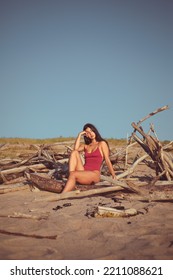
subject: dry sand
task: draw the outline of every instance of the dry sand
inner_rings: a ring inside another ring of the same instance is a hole
[[[49,197],[50,193],[42,191],[35,191],[33,192],[29,189],[3,194],[0,195],[0,259],[5,260],[25,259],[26,260],[36,259],[43,260],[73,260],[77,259],[84,260],[98,259],[141,260],[153,260],[158,259],[169,260],[173,259],[173,202],[143,202],[138,200],[133,193],[115,192],[113,194],[101,195],[77,199],[68,199],[55,202],[47,202],[42,199]],[[126,218],[98,218],[90,217],[90,215],[98,205],[102,205],[110,207],[122,206],[126,208],[134,208],[140,211],[138,215]],[[155,172],[144,164],[140,164],[135,170],[131,177],[137,180],[135,184],[142,181],[146,182],[155,176]],[[163,187],[159,193],[157,188],[152,192],[160,197],[173,196],[173,184],[167,193]],[[145,191],[147,195],[151,192],[150,185]],[[20,218],[15,216],[20,214],[29,216]],[[125,199],[115,200],[116,197]],[[145,187],[140,187],[143,191]],[[60,209],[52,210],[56,207]]]
[[[77,259],[83,260],[98,259],[110,259],[129,260],[133,259],[144,260],[162,259],[164,260],[173,259],[173,203],[169,202],[165,203],[161,202],[142,202],[134,199],[134,195],[129,193],[117,192],[112,195],[96,196],[71,200],[69,199],[54,202],[36,201],[50,195],[50,193],[41,191],[33,192],[29,190],[19,191],[0,195],[0,231],[0,259],[39,259],[43,260],[52,259],[66,259],[70,260]],[[120,206],[136,209],[141,213],[135,216],[126,218],[96,218],[87,216],[86,213],[91,213],[99,204],[110,207]],[[20,213],[30,215],[29,218],[21,218],[7,217],[7,215],[12,215],[15,213]],[[19,236],[7,234],[7,232],[20,233],[33,236]],[[125,196],[127,199],[116,202],[111,198]],[[59,210],[52,210],[58,206]],[[6,233],[1,233],[4,229]],[[46,238],[38,238],[39,236]]]

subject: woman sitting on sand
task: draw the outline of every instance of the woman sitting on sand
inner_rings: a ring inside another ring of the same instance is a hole
[[[96,183],[100,181],[100,170],[103,160],[104,159],[113,178],[116,179],[116,177],[109,156],[109,148],[107,142],[103,139],[98,131],[94,125],[88,123],[83,126],[83,131],[79,133],[77,138],[75,142],[74,149],[71,154],[69,161],[69,177],[65,186],[62,192],[67,192],[74,189],[77,182],[81,184],[89,184]],[[79,153],[84,151],[85,163],[83,163]],[[82,135],[84,138],[85,144],[80,143]]]

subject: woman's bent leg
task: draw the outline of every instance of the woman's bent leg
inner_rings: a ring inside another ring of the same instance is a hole
[[[80,170],[84,170],[84,169],[83,165],[82,160],[78,151],[74,150],[71,153],[69,161],[69,172]]]
[[[89,184],[96,183],[100,181],[100,172],[98,171],[71,171],[67,182],[65,187],[63,191],[63,192],[67,192],[71,191],[75,188],[76,182],[78,182],[82,184]]]
[[[82,160],[78,151],[74,150],[71,153],[69,161],[69,176],[65,187],[63,191],[63,192],[67,192],[73,190],[75,187],[76,182],[76,178],[75,173],[78,172],[82,172],[84,171],[84,167],[82,161]]]
[[[67,182],[62,192],[64,193],[67,192],[71,191],[75,188],[76,182],[76,181],[75,177],[73,173],[75,172],[71,171],[68,178]]]

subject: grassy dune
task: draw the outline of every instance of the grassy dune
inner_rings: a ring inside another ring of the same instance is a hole
[[[2,148],[0,150],[0,159],[11,158],[19,158],[19,157],[23,158],[27,158],[27,157],[35,154],[37,150],[34,146],[34,144],[44,145],[48,144],[57,144],[59,143],[61,145],[56,145],[51,148],[53,150],[57,152],[61,152],[63,148],[66,144],[65,142],[70,142],[67,145],[73,146],[75,139],[74,137],[58,137],[56,138],[40,139],[20,138],[0,138],[0,147],[2,144]],[[113,147],[122,146],[126,145],[126,140],[122,139],[114,139],[112,138],[107,140],[111,148]],[[62,147],[63,141],[64,145]]]
[[[0,138],[0,144],[29,144],[27,145],[36,144],[51,144],[60,142],[73,141],[76,139],[73,137],[58,137],[56,138],[39,139],[23,138]],[[122,145],[126,144],[126,140],[124,139],[120,139],[108,138],[107,140],[110,144],[115,145]]]
[[[63,137],[59,136],[61,137],[43,139],[22,138],[0,138],[0,144],[26,144],[30,145],[35,144],[52,144],[60,142],[73,141],[75,141],[75,138],[73,137]],[[110,138],[106,138],[106,139],[110,145],[122,146],[126,145],[127,141],[126,139],[120,139]],[[167,144],[171,141],[168,140],[164,140],[166,141],[161,141],[162,145]]]
[[[58,137],[56,138],[39,139],[23,138],[0,138],[0,144],[8,144],[6,143],[11,144],[51,144],[59,142],[71,141],[75,139],[76,138],[70,137],[66,137],[68,138],[62,137]]]

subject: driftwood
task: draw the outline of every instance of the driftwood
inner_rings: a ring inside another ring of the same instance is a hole
[[[154,195],[151,197],[141,197],[133,198],[133,200],[136,200],[144,202],[159,202],[163,203],[165,202],[170,203],[168,202],[173,203],[173,195],[168,197],[163,197],[163,198],[158,195]]]
[[[158,139],[158,138],[145,133],[140,125],[143,121],[157,113],[162,111],[168,109],[168,106],[163,106],[165,107],[160,108],[153,112],[148,115],[142,119],[136,124],[133,121],[132,126],[134,128],[134,132],[132,133],[132,137],[144,150],[151,158],[155,166],[156,175],[163,174],[162,178],[167,180],[170,181],[173,179],[173,164],[172,159],[170,159],[168,155],[165,153],[161,143]],[[139,138],[136,134],[136,132],[140,133],[142,135],[143,139]],[[154,132],[153,125],[151,129],[153,133]]]
[[[125,217],[134,216],[138,214],[137,210],[133,208],[126,209],[120,210],[119,210],[115,208],[110,207],[98,206],[97,210],[94,216],[98,218],[103,217]]]
[[[114,179],[111,177],[106,176],[102,175],[101,176],[101,180],[110,182],[111,183],[114,185],[120,186],[125,189],[129,190],[133,192],[138,192],[137,190],[132,187],[128,185],[124,182],[119,181]]]
[[[46,178],[41,176],[37,174],[28,174],[29,180],[37,187],[42,190],[47,191],[58,193],[61,193],[63,188],[62,183],[60,183],[55,180]],[[119,186],[123,189],[126,189],[133,192],[138,192],[137,190],[132,187],[131,187],[124,182],[119,181],[115,180],[110,177],[101,175],[101,180],[109,182],[114,185]],[[108,187],[100,189],[99,191],[93,188],[93,185],[91,185],[91,188],[93,189],[90,189],[88,195],[94,195],[98,193],[108,192]],[[63,197],[64,194],[60,195]],[[78,194],[77,192],[77,196],[79,196]],[[109,190],[112,191],[112,189]],[[81,192],[84,193],[84,191]],[[81,195],[84,196],[84,194]],[[72,193],[74,193],[73,191]]]
[[[141,162],[145,160],[148,156],[147,154],[144,155],[135,161],[132,166],[128,168],[129,169],[119,175],[117,175],[117,179],[121,179],[130,175],[134,172],[136,166]]]
[[[36,156],[34,155],[33,155],[27,159],[22,161],[18,161],[18,162],[14,164],[15,163],[11,164],[9,163],[1,167],[1,171],[7,169],[8,167],[8,170],[19,167],[26,164],[28,162]]]
[[[153,137],[144,133],[142,129],[137,127],[133,122],[132,125],[144,138],[144,140],[141,140],[137,135],[133,134],[133,138],[138,142],[145,151],[151,158],[153,161],[155,165],[156,175],[160,175],[159,174],[164,172],[165,170],[165,175],[163,175],[163,178],[165,178],[170,181],[173,177],[173,165],[171,161],[164,152],[162,146],[160,142],[159,142]]]
[[[22,160],[18,159],[8,159],[4,160],[4,159],[0,160],[0,183],[7,183],[7,182],[17,178],[25,175],[25,171],[34,172],[43,172],[48,173],[48,172],[53,170],[52,174],[58,172],[62,174],[68,173],[67,172],[67,162],[69,157],[69,153],[56,153],[51,149],[50,145],[30,145],[33,147],[37,149],[37,154],[34,150],[34,154],[33,154],[26,159]]]
[[[0,193],[5,193],[9,191],[15,191],[24,189],[30,187],[24,183],[32,182],[32,184],[41,190],[53,192],[57,193],[56,200],[65,198],[66,197],[85,197],[85,196],[98,194],[120,190],[126,190],[138,193],[138,189],[127,181],[119,181],[121,180],[130,179],[131,174],[133,173],[135,169],[142,161],[149,166],[150,162],[155,168],[156,172],[156,176],[151,183],[151,186],[156,184],[159,179],[173,181],[173,160],[170,156],[169,150],[173,148],[171,143],[164,146],[163,147],[155,133],[155,137],[145,133],[141,127],[141,123],[157,113],[168,109],[168,105],[160,108],[143,118],[136,124],[132,123],[134,130],[130,139],[136,141],[132,143],[110,156],[112,162],[118,164],[117,160],[123,159],[126,170],[117,175],[118,182],[110,177],[103,175],[107,174],[104,168],[101,171],[101,180],[108,182],[113,186],[102,187],[100,181],[100,189],[98,189],[99,185],[97,183],[97,189],[91,188],[94,186],[87,186],[91,189],[87,191],[74,191],[67,194],[60,194],[63,188],[64,177],[67,178],[68,172],[68,166],[67,162],[72,148],[66,145],[68,152],[60,153],[56,153],[51,149],[51,145],[32,145],[37,151],[32,152],[33,154],[26,159],[0,160]],[[141,147],[142,155],[135,160],[131,165],[127,164],[128,160],[129,149],[137,144]],[[17,185],[16,183],[23,181],[23,185]],[[139,133],[143,137],[142,139],[135,133]],[[27,175],[27,181],[24,182],[26,173]],[[47,175],[46,179],[43,175],[43,173]],[[153,125],[150,130],[154,131]],[[5,147],[5,144],[2,148],[2,151]],[[14,184],[12,188],[10,184]],[[149,162],[147,158],[151,159]]]
[[[162,186],[173,185],[173,181],[168,181],[170,182],[166,181],[158,181],[154,184],[157,186],[157,185],[160,186],[158,185]]]
[[[36,216],[34,215],[26,214],[14,212],[13,214],[4,215],[0,214],[0,217],[3,218],[18,218],[22,219],[20,218],[28,219],[39,220],[43,220],[41,219],[46,220],[48,218],[48,214]]]
[[[4,185],[8,186],[9,185],[17,184],[18,183],[22,183],[26,182],[26,178],[22,176],[17,178],[4,182]],[[1,184],[0,187],[2,186]]]
[[[41,164],[34,164],[32,165],[19,167],[5,170],[1,171],[0,174],[1,176],[5,176],[11,174],[15,174],[23,172],[27,170],[28,169],[30,169],[36,171],[44,169],[47,169],[48,170],[44,164],[40,163]]]
[[[167,105],[165,106],[164,106],[160,108],[159,108],[154,111],[150,113],[139,121],[138,121],[137,125],[139,126],[142,122],[154,115],[165,110],[169,109],[168,105]]]
[[[11,192],[19,191],[23,190],[30,189],[30,187],[27,183],[26,185],[23,183],[17,183],[15,184],[7,185],[3,184],[5,185],[0,185],[0,194],[3,194]]]
[[[99,195],[113,192],[123,190],[123,187],[116,185],[118,186],[111,186],[103,187],[95,189],[91,189],[86,191],[82,191],[76,190],[77,191],[72,191],[65,193],[55,194],[48,197],[46,197],[39,199],[35,199],[34,202],[41,201],[46,201],[53,202],[65,199],[74,199],[86,197],[97,195]]]
[[[50,179],[40,176],[36,174],[31,174],[33,173],[29,174],[29,179],[32,183],[36,185],[36,187],[37,187],[42,190],[47,191],[58,193],[62,193],[61,192],[63,188],[62,185],[63,184],[56,181],[57,180]]]
[[[41,239],[56,239],[57,237],[57,235],[46,236],[42,235],[33,234],[29,234],[18,232],[13,232],[5,230],[0,229],[0,233],[3,234],[9,235],[20,236],[32,238]]]

